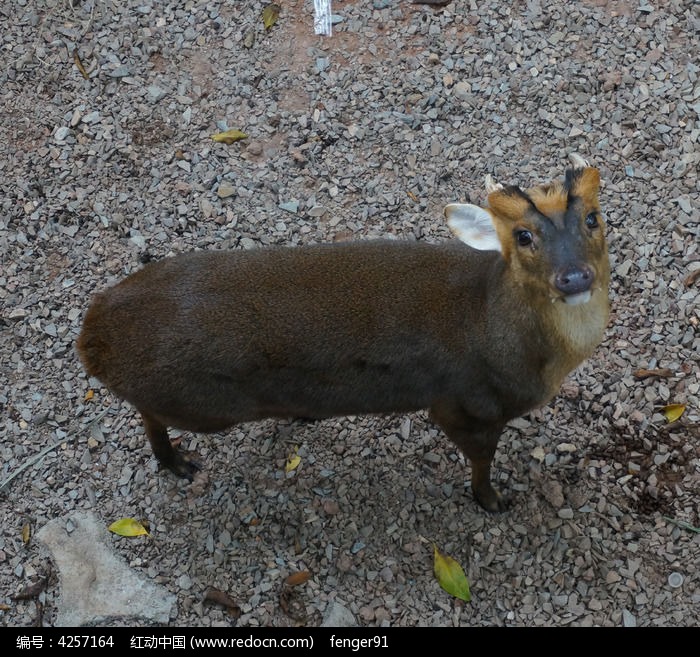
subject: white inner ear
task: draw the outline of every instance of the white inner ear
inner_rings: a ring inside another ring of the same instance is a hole
[[[453,203],[445,207],[444,212],[448,225],[456,237],[473,248],[480,250],[490,250],[501,251],[501,245],[496,232],[490,212],[476,205]]]

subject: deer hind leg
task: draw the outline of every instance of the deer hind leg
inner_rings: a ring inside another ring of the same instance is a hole
[[[168,436],[167,427],[154,416],[140,410],[146,434],[151,444],[153,453],[161,467],[166,468],[178,476],[183,477],[191,481],[200,467],[197,462],[186,458],[174,448]]]

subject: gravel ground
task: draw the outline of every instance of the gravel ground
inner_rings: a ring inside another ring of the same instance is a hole
[[[283,0],[278,22],[266,32],[260,18],[264,1],[20,0],[0,3],[3,27],[0,37],[0,257],[0,483],[48,447],[54,447],[7,483],[0,498],[0,625],[53,624],[58,581],[39,542],[21,536],[74,509],[92,510],[107,524],[125,515],[148,520],[152,539],[114,539],[114,549],[134,568],[177,596],[173,625],[316,626],[333,601],[347,607],[359,625],[698,625],[700,603],[700,473],[699,284],[700,5],[689,0],[503,2],[454,0],[443,9],[396,0],[335,0],[333,36],[314,36],[311,0]],[[83,373],[73,347],[90,296],[150,260],[194,249],[231,249],[387,236],[434,241],[449,238],[440,213],[447,201],[483,201],[483,176],[527,186],[560,176],[569,152],[577,151],[601,169],[612,266],[612,318],[603,344],[569,379],[551,404],[510,425],[499,446],[493,478],[512,499],[510,511],[490,516],[476,505],[469,489],[469,466],[424,414],[379,418],[353,417],[315,423],[261,422],[211,436],[182,434],[182,449],[196,452],[205,469],[191,486],[157,469],[137,416]],[[432,573],[432,543],[466,567],[474,598],[467,605],[442,592]],[[208,586],[225,591],[241,607],[238,619],[202,599]],[[249,138],[230,145],[214,143],[209,136],[228,128],[242,129]],[[38,598],[14,601],[13,596],[45,576],[49,582]],[[659,409],[670,403],[687,405],[681,420],[669,424]],[[308,582],[280,593],[285,576],[306,569]],[[285,475],[284,462],[297,445],[302,464]],[[673,572],[683,576],[679,587],[668,584]]]

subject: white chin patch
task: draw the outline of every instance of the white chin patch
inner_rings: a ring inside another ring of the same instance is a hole
[[[565,296],[564,299],[565,303],[572,305],[579,305],[587,303],[591,297],[591,291],[586,291],[581,293]]]

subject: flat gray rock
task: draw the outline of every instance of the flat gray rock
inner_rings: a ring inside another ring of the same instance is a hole
[[[358,625],[352,612],[340,603],[333,601],[328,605],[321,624],[322,627],[353,627]]]
[[[108,623],[117,619],[134,618],[156,624],[168,623],[176,597],[136,573],[115,554],[108,542],[108,532],[93,513],[76,512],[49,522],[37,533],[37,537],[48,547],[58,568],[61,591],[57,607],[56,626],[88,626]]]

